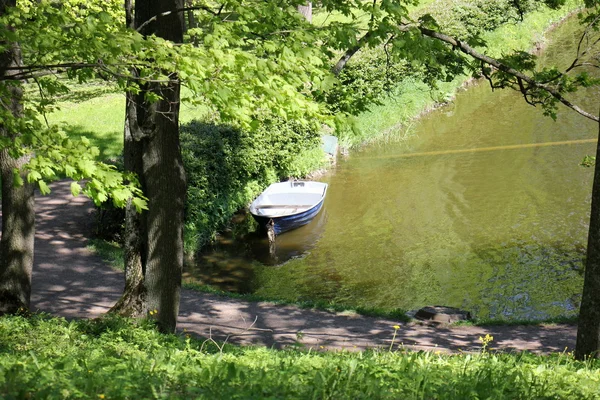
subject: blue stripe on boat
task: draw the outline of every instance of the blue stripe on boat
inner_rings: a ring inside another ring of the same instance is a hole
[[[253,201],[250,207],[251,213],[262,229],[266,229],[268,223],[272,220],[274,233],[278,235],[285,232],[307,224],[318,214],[322,207],[327,189],[327,184],[319,182],[303,181],[289,181],[285,182],[276,183],[270,186],[259,196]]]

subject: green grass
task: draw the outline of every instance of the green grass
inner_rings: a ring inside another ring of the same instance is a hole
[[[537,320],[529,320],[517,319],[513,320],[499,319],[477,319],[469,321],[459,321],[453,324],[455,326],[521,326],[544,325],[567,324],[577,324],[578,320],[578,317],[559,317]]]
[[[99,82],[82,85],[74,85],[70,94],[61,99],[59,109],[47,115],[48,123],[62,125],[65,132],[73,138],[85,136],[96,146],[100,149],[100,159],[114,159],[122,155],[123,143],[123,134],[125,115],[125,95],[112,85]],[[183,104],[181,108],[180,120],[182,124],[197,118],[204,119],[209,111],[206,107]],[[182,98],[188,94],[187,90],[182,89]]]
[[[105,263],[109,264],[113,268],[123,272],[125,263],[124,258],[124,254],[123,249],[120,244],[99,239],[90,239],[88,242],[88,248],[94,252],[102,258]]]
[[[486,352],[464,355],[447,355],[430,353],[377,350],[353,353],[342,351],[318,352],[294,349],[279,351],[255,347],[238,347],[190,337],[159,334],[148,321],[135,322],[115,317],[99,320],[67,321],[35,314],[30,318],[16,316],[0,318],[0,397],[10,399],[124,399],[152,398],[173,399],[483,399],[596,399],[600,389],[600,363],[597,359],[583,363],[574,361],[571,354],[540,356],[527,353],[511,354],[495,354]]]

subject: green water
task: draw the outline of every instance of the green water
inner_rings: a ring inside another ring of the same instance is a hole
[[[576,314],[580,299],[593,170],[579,165],[585,155],[594,154],[598,125],[563,107],[556,122],[542,115],[542,111],[527,105],[519,94],[507,90],[492,92],[484,83],[459,94],[453,103],[430,114],[418,122],[407,139],[399,143],[373,146],[338,162],[338,166],[321,180],[330,184],[322,214],[308,226],[285,234],[277,239],[275,254],[269,252],[265,241],[252,234],[242,239],[227,240],[200,255],[197,268],[188,272],[203,281],[223,288],[294,300],[321,299],[354,305],[414,309],[427,305],[444,305],[461,307],[481,318],[543,318]],[[554,43],[546,52],[545,57],[570,59],[569,44],[574,38],[566,26],[557,30]],[[579,99],[594,112],[598,90],[581,94]]]

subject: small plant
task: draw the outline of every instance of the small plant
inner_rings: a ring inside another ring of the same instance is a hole
[[[393,325],[394,331],[391,343],[389,349],[389,351],[393,351],[392,350],[397,333],[400,328],[400,326],[398,325]]]
[[[489,349],[489,346],[492,341],[493,343],[494,338],[490,334],[486,334],[485,337],[479,337],[479,340],[482,344],[482,353],[486,353]]]

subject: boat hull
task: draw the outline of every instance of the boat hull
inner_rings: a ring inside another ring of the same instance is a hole
[[[271,234],[277,235],[307,224],[318,214],[323,205],[328,186],[326,183],[310,181],[287,181],[272,184],[261,193],[250,205],[249,210],[262,229]]]
[[[304,212],[292,215],[279,217],[266,217],[253,214],[252,215],[259,225],[261,229],[267,231],[269,222],[273,220],[273,230],[276,235],[298,228],[309,223],[318,214],[322,207],[324,200],[323,198],[319,203]]]

